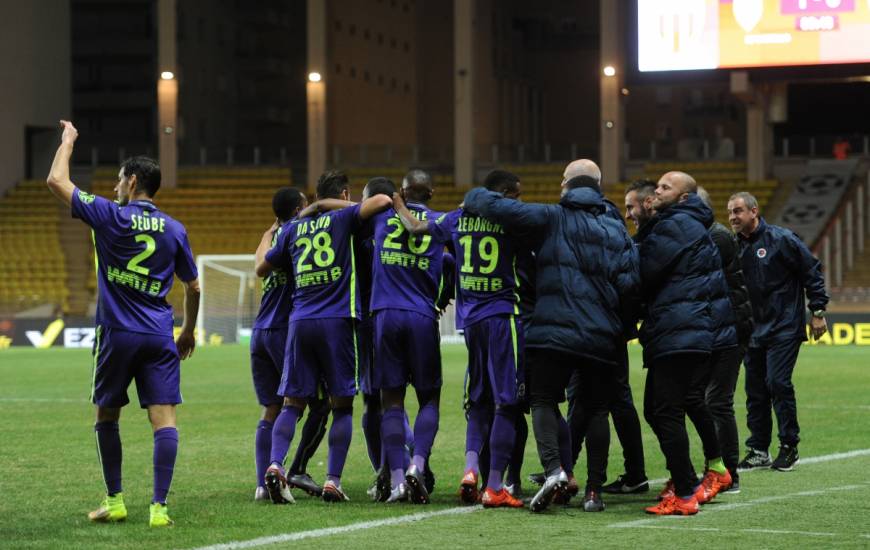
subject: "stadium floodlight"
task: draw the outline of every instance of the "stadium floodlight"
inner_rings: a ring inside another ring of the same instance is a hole
[[[603,74],[608,77],[612,77],[616,74],[616,70],[613,66],[609,65],[603,68]]]
[[[310,72],[308,76],[308,80],[311,82],[319,82],[323,79],[322,78],[321,74],[318,72]]]
[[[170,80],[174,79],[174,73],[171,71],[164,71],[160,74],[162,80]]]

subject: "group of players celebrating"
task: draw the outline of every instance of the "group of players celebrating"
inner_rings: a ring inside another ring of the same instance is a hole
[[[672,477],[647,513],[690,515],[723,490],[738,490],[733,395],[742,352],[738,292],[744,281],[723,268],[723,256],[711,237],[712,213],[689,174],[673,172],[626,195],[627,216],[640,226],[632,239],[618,210],[600,191],[601,172],[592,160],[570,162],[561,181],[562,197],[556,206],[520,202],[521,182],[516,175],[496,169],[451,213],[434,212],[427,205],[433,195],[432,179],[420,169],[409,172],[398,189],[387,177],[369,180],[358,203],[351,202],[349,179],[339,171],[321,175],[312,205],[296,188],[280,188],[272,198],[276,222],[263,234],[255,259],[264,293],[251,338],[251,367],[256,395],[264,410],[255,435],[256,499],[291,504],[293,486],[332,503],[350,500],[340,484],[353,432],[353,402],[358,389],[363,395],[362,427],[375,477],[368,496],[380,502],[428,504],[435,480],[428,463],[438,429],[442,373],[439,320],[449,302],[455,299],[456,327],[462,330],[469,353],[464,401],[467,421],[465,467],[458,489],[460,502],[488,507],[523,508],[520,473],[528,432],[525,414],[530,412],[543,472],[534,477],[541,486],[527,504],[536,513],[555,502],[566,503],[580,492],[573,470],[583,441],[587,448],[587,475],[582,507],[588,512],[605,510],[601,492],[648,492],[639,423],[628,383],[627,341],[639,334],[648,374],[644,400],[645,416],[658,438]],[[154,490],[150,525],[172,525],[165,505],[178,445],[174,408],[180,402],[178,361],[192,354],[200,285],[183,226],[157,209],[152,200],[160,185],[160,169],[153,160],[137,156],[122,164],[114,202],[80,191],[70,182],[68,164],[77,131],[63,120],[64,133],[48,179],[50,189],[93,229],[98,263],[99,296],[93,398],[97,408],[96,436],[108,496],[89,517],[92,521],[119,521],[128,517],[121,488],[121,446],[117,422],[133,378],[154,430]],[[626,473],[605,486],[611,412],[626,456]],[[176,273],[185,285],[185,312],[180,335],[172,341],[172,311],[165,299]],[[685,419],[688,414],[703,439],[705,473],[699,480],[690,459]],[[307,463],[325,435],[329,446],[325,482],[320,486],[307,472]],[[285,471],[285,459],[306,407],[307,413],[293,464]],[[413,386],[419,407],[412,427],[405,406],[407,385]],[[736,372],[717,392],[710,380],[717,368]],[[723,419],[710,414],[710,400],[726,401]],[[568,420],[558,409],[568,394]]]

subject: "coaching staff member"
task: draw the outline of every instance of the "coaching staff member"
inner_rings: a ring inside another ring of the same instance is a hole
[[[659,180],[652,206],[657,214],[639,229],[635,237],[639,247],[642,299],[647,304],[639,338],[643,348],[644,365],[648,368],[643,411],[659,440],[673,484],[674,494],[666,494],[658,505],[646,508],[647,513],[663,515],[691,515],[697,513],[699,503],[695,494],[696,474],[690,458],[685,419],[689,412],[704,443],[705,457],[718,459],[718,444],[713,423],[703,399],[703,392],[709,380],[709,363],[717,328],[712,305],[712,291],[719,285],[725,291],[720,258],[707,231],[713,220],[713,213],[696,194],[697,185],[693,178],[683,172],[668,172]]]
[[[709,233],[718,250],[722,263],[723,271],[728,287],[728,297],[735,320],[736,333],[738,345],[715,350],[711,358],[711,374],[710,381],[706,389],[706,401],[715,425],[724,463],[731,475],[732,483],[726,492],[739,493],[739,476],[737,470],[739,458],[739,446],[737,424],[734,411],[734,396],[741,363],[745,354],[753,328],[752,310],[739,256],[739,246],[735,235],[723,224],[715,222],[710,228]],[[699,186],[698,195],[712,210],[712,204],[709,194]]]
[[[599,495],[605,474],[609,437],[607,418],[614,369],[622,358],[624,326],[633,307],[638,281],[636,251],[623,224],[608,214],[600,188],[600,169],[591,161],[583,159],[572,162],[566,169],[562,183],[562,196],[558,205],[529,204],[506,198],[500,194],[477,188],[466,194],[465,207],[504,227],[507,232],[528,238],[537,245],[537,299],[531,323],[526,336],[527,361],[529,366],[533,427],[540,457],[548,478],[529,506],[539,512],[548,506],[557,490],[564,490],[568,481],[561,462],[558,437],[560,413],[558,407],[573,371],[580,371],[579,399],[589,428],[585,432],[589,460],[587,485],[583,503],[585,511],[599,511],[605,509]]]
[[[780,471],[790,471],[799,460],[797,445],[800,440],[792,375],[801,343],[807,339],[805,328],[805,293],[809,301],[812,335],[817,339],[826,332],[825,309],[829,299],[826,292],[820,262],[794,233],[779,226],[767,224],[759,215],[757,199],[747,191],[732,195],[728,203],[729,221],[740,242],[740,257],[750,297],[755,325],[744,362],[746,368],[747,420],[750,436],[747,441],[747,455],[738,467],[744,469],[769,466]],[[771,462],[768,452],[772,433],[771,404],[776,415],[779,429],[780,450],[776,459]]]

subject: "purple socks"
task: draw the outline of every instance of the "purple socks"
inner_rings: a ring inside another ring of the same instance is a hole
[[[178,433],[176,427],[167,427],[155,431],[153,435],[154,441],[153,459],[154,481],[153,503],[165,504],[172,480],[178,445]]]
[[[97,444],[98,457],[101,463],[107,494],[113,495],[122,491],[122,449],[118,423],[111,421],[97,422],[94,426]]]
[[[296,424],[303,411],[296,407],[285,405],[276,419],[273,426],[270,456],[269,463],[282,464],[286,456],[295,432]]]
[[[404,467],[403,467],[405,452],[405,414],[403,408],[391,407],[383,412],[381,425],[382,437],[382,444],[384,448],[387,461],[391,474],[391,482],[393,487],[397,487],[400,483],[404,481]]]
[[[352,407],[346,407],[333,409],[332,413],[333,419],[328,438],[327,477],[337,484],[343,470],[351,441],[353,425],[352,420]]]
[[[379,411],[375,411],[369,412],[368,407],[363,411],[361,422],[368,453],[373,468],[376,472],[380,469],[382,461],[381,428],[381,420]]]
[[[264,477],[266,469],[268,468],[272,442],[272,437],[273,423],[266,420],[261,419],[258,424],[255,434],[255,460],[257,480],[256,486],[264,486]]]
[[[490,446],[491,460],[487,486],[497,492],[501,490],[503,483],[503,474],[510,460],[513,449],[516,434],[514,412],[512,408],[497,407],[490,435]]]
[[[429,402],[421,408],[415,420],[414,429],[414,455],[411,460],[421,471],[425,469],[425,463],[430,453],[438,430],[439,416],[439,409],[434,403]]]
[[[469,411],[466,435],[466,464],[465,471],[471,470],[478,474],[479,470],[479,456],[484,444],[485,438],[489,431],[489,426],[491,422],[491,410],[487,407],[473,404]]]

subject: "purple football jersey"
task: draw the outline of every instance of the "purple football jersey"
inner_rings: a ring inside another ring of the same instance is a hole
[[[269,262],[274,266],[273,271],[262,280],[262,287],[263,293],[259,310],[253,328],[257,329],[272,328],[288,328],[290,313],[292,309],[293,277],[291,262],[276,256],[271,259],[278,263]],[[278,228],[272,238],[270,250],[286,248],[287,243],[288,227],[294,222],[291,220]],[[266,258],[269,259],[268,251]]]
[[[516,273],[516,251],[514,240],[506,235],[502,226],[462,209],[458,209],[440,216],[429,223],[429,230],[435,242],[442,243],[452,242],[455,253],[457,298],[456,303],[456,328],[463,328],[492,315],[503,314],[519,314],[518,280]]]
[[[188,282],[197,278],[197,270],[183,225],[159,210],[151,201],[137,200],[122,206],[104,198],[75,189],[71,203],[72,216],[81,219],[92,228],[97,260],[98,296],[96,324],[136,332],[166,335],[173,335],[173,311],[165,298],[172,286],[174,273],[183,281]]]
[[[430,235],[413,235],[406,231],[398,215],[391,209],[376,216],[373,221],[374,233],[374,248],[371,308],[372,312],[383,309],[398,309],[414,311],[436,319],[439,312],[436,305],[441,283],[444,243],[435,241]],[[409,203],[408,208],[416,218],[423,220],[430,220],[442,215],[419,204]]]
[[[267,253],[266,260],[274,266],[290,265],[294,276],[293,306],[289,321],[320,318],[360,318],[360,305],[359,288],[355,269],[354,234],[360,227],[359,204],[342,209],[324,213],[316,217],[292,221],[279,239],[284,243],[273,248]]]

